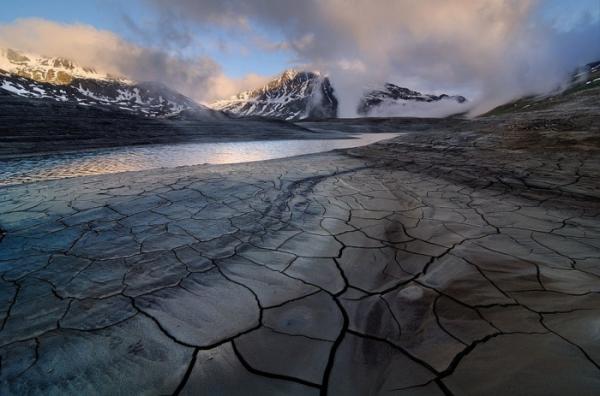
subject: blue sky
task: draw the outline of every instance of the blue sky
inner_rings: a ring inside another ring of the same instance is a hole
[[[546,0],[542,2],[541,13],[543,17],[556,22],[555,25],[562,29],[567,30],[572,28],[578,24],[586,15],[593,19],[597,20],[600,19],[600,0]]]
[[[38,1],[34,0],[24,1],[4,0],[0,17],[0,23],[8,23],[18,19],[36,17],[67,24],[78,23],[91,25],[97,28],[114,32],[128,40],[145,46],[160,45],[159,43],[135,33],[126,21],[128,17],[141,27],[152,29],[158,18],[156,11],[140,0],[76,0]],[[225,74],[234,78],[241,77],[248,73],[258,73],[264,75],[275,75],[290,66],[293,56],[289,51],[271,51],[263,50],[238,33],[210,29],[195,29],[196,41],[182,52],[188,55],[207,55],[220,64]],[[283,39],[276,31],[269,31],[262,27],[255,27],[275,42]]]

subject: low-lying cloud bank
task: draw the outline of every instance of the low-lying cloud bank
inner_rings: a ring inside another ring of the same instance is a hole
[[[228,0],[146,0],[151,4],[188,23],[217,26],[221,28],[247,31],[252,26],[261,26],[279,32],[286,40],[278,46],[294,51],[299,62],[330,74],[340,101],[342,116],[353,116],[359,95],[365,85],[387,81],[425,92],[444,92],[468,96],[475,105],[473,112],[478,113],[511,99],[525,94],[546,92],[560,85],[577,66],[600,58],[600,23],[598,15],[589,16],[566,32],[540,15],[545,3],[533,0],[462,0],[446,1],[428,0],[412,1],[390,0],[308,0],[304,1]]]
[[[463,113],[469,110],[471,106],[469,102],[459,103],[451,99],[434,102],[402,101],[385,103],[374,108],[368,115],[371,117],[432,117],[445,117]]]
[[[233,79],[226,76],[218,63],[206,56],[192,57],[181,56],[161,49],[142,47],[127,41],[110,31],[100,30],[88,25],[78,24],[62,24],[38,18],[16,20],[12,23],[0,25],[0,46],[47,56],[66,57],[83,66],[91,66],[102,72],[125,77],[138,81],[158,81],[200,102],[208,102],[225,95],[229,96],[235,94],[241,88],[246,89],[265,82],[265,78],[258,75],[249,75],[244,78]]]

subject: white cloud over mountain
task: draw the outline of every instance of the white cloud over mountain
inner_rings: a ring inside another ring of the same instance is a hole
[[[100,30],[88,25],[78,24],[63,24],[36,18],[18,20],[12,23],[0,25],[0,47],[16,49],[48,56],[68,57],[81,65],[93,67],[100,71],[140,81],[159,81],[200,102],[208,102],[224,95],[233,95],[241,89],[246,89],[261,83],[266,79],[257,75],[251,75],[237,79],[227,77],[223,72],[221,66],[212,59],[205,56],[189,57],[181,56],[165,50],[140,46],[127,41],[110,31]]]
[[[545,3],[532,0],[459,0],[447,1],[425,0],[318,0],[296,1],[236,0],[147,0],[153,4],[190,23],[218,26],[222,28],[247,30],[249,26],[265,26],[280,33],[286,38],[285,47],[292,50],[300,62],[329,73],[341,99],[342,114],[350,115],[355,107],[356,93],[366,84],[388,81],[424,90],[456,91],[475,98],[481,110],[526,93],[543,92],[558,86],[576,66],[600,57],[600,23],[596,14],[569,30],[559,29],[550,21],[539,17]]]
[[[133,44],[111,32],[84,25],[66,25],[40,19],[24,19],[0,26],[0,45],[55,56],[64,56],[111,73],[122,74],[135,80],[158,80],[199,101],[207,102],[259,85],[266,81],[260,70],[241,78],[230,78],[215,60],[207,56],[189,56],[185,49],[197,28],[251,37],[256,49],[291,53],[293,63],[328,74],[340,100],[340,115],[354,116],[357,102],[365,87],[388,82],[431,93],[441,92],[466,95],[475,105],[474,112],[481,112],[517,96],[548,91],[558,86],[576,66],[600,58],[600,22],[597,15],[588,15],[566,29],[539,15],[545,3],[532,0],[459,0],[447,1],[425,0],[416,1],[390,0],[279,0],[144,0],[160,17],[160,23],[149,33],[148,42],[160,45]]]

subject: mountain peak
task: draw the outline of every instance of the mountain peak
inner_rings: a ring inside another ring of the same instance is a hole
[[[235,117],[246,117],[257,116],[290,120],[296,120],[306,118],[324,118],[335,117],[337,113],[337,101],[333,93],[333,89],[328,79],[322,78],[319,72],[300,71],[293,69],[287,69],[277,77],[269,82],[261,88],[242,92],[230,99],[217,101],[210,106],[214,109],[221,110]]]
[[[293,69],[286,69],[281,75],[280,79],[285,81],[286,80],[291,80],[295,78],[297,76],[299,72],[297,70]]]
[[[8,48],[0,49],[0,69],[4,70],[13,74],[40,82],[61,85],[69,84],[76,79],[91,79],[105,81],[119,81],[127,83],[133,83],[126,79],[98,71],[92,67],[79,65],[72,60],[64,57],[53,57],[30,53]]]
[[[78,106],[94,107],[136,114],[148,117],[170,117],[184,111],[192,112],[194,116],[218,116],[214,112],[160,83],[153,82],[139,83],[96,71],[94,68],[81,66],[67,58],[42,56],[22,52],[11,49],[0,49],[0,93],[19,96],[32,99],[47,100],[72,103]]]
[[[358,114],[365,116],[382,115],[394,114],[404,116],[423,113],[426,114],[431,111],[432,116],[435,113],[431,107],[422,108],[418,108],[420,103],[424,104],[427,103],[450,104],[451,111],[460,112],[459,106],[465,103],[468,100],[462,96],[452,96],[445,94],[438,95],[430,94],[426,94],[390,83],[385,83],[382,89],[376,89],[366,92],[360,101],[357,110]]]
[[[306,76],[308,78],[320,77],[321,75],[319,71],[305,71],[299,70],[292,68],[286,70],[280,75],[279,79],[283,81],[293,80],[293,79]]]

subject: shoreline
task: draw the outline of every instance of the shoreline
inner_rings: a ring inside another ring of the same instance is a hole
[[[192,166],[203,166],[226,165],[240,164],[267,161],[280,160],[302,156],[318,154],[347,149],[349,148],[333,148],[329,150],[267,159],[260,159],[252,161],[235,162],[227,163],[212,163],[208,162],[204,163],[186,165],[168,166],[164,166],[146,169],[121,171],[92,174],[86,174],[62,177],[50,178],[43,180],[36,180],[28,182],[23,182],[11,184],[2,184],[2,180],[0,180],[0,189],[5,187],[49,181],[68,179],[79,177],[98,176],[130,172],[153,171],[160,171],[166,169],[177,169]],[[179,145],[200,144],[205,144],[205,142],[189,142],[187,143],[177,143],[165,145],[154,144],[145,146],[124,146],[105,149],[99,149],[59,153],[54,153],[35,155],[36,158],[41,157],[41,158],[66,155],[72,154],[79,155],[90,153],[101,153],[104,151],[110,153],[116,150],[134,150],[140,148],[158,148],[159,146],[176,147]],[[347,132],[344,137],[336,137],[320,139],[288,139],[284,140],[274,139],[267,140],[231,141],[223,141],[214,143],[240,143],[283,142],[317,141],[336,140],[359,140],[364,133],[355,133]],[[27,160],[35,156],[33,155],[24,157],[5,159],[0,158],[0,165],[3,161],[22,160]],[[392,139],[407,134],[406,133],[397,133],[392,137],[388,137],[368,144],[372,144]],[[378,134],[391,134],[384,132],[379,132]]]
[[[6,161],[18,159],[25,159],[33,157],[42,157],[60,155],[76,154],[80,153],[109,151],[117,149],[138,148],[150,148],[158,146],[171,146],[193,144],[235,143],[274,141],[293,141],[316,140],[355,139],[355,135],[361,134],[361,132],[355,132],[333,131],[325,134],[322,134],[308,135],[304,134],[292,135],[288,137],[272,137],[264,135],[232,137],[216,138],[218,137],[202,137],[185,141],[179,141],[162,143],[130,144],[126,142],[122,145],[81,149],[75,149],[52,151],[17,154],[6,154],[0,155],[0,161]],[[373,132],[376,133],[390,133],[388,132]]]

